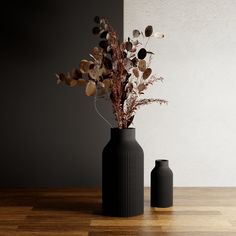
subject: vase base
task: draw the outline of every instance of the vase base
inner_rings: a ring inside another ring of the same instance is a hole
[[[151,205],[151,207],[156,208],[166,208],[173,207],[173,204],[169,205],[158,205],[154,204],[156,205]]]
[[[102,215],[106,216],[115,217],[130,217],[142,215],[144,214],[143,210],[142,212],[135,212],[129,213],[131,212],[127,213],[124,213],[126,212],[121,213],[106,211],[102,211]]]

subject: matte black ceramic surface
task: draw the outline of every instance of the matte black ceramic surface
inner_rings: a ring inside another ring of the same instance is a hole
[[[128,129],[111,128],[111,139],[105,147],[103,151],[102,176],[102,188],[103,214],[113,216],[133,216],[143,214],[144,206],[144,155],[142,149],[135,139],[135,129],[130,128]]]
[[[154,207],[171,207],[173,204],[173,174],[168,164],[168,160],[156,160],[154,169],[152,170],[151,175],[151,206]]]

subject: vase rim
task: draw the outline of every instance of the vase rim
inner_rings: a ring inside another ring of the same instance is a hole
[[[166,159],[157,159],[156,162],[168,162],[168,160]]]
[[[169,165],[169,161],[166,159],[159,159],[155,161],[155,165],[158,166],[168,166]]]
[[[115,128],[111,128],[110,133],[111,131],[111,138],[114,138],[120,140],[134,140],[135,138],[135,132],[136,132],[135,128],[127,128],[123,129]]]
[[[127,128],[123,128],[121,129],[117,127],[110,128],[113,130],[132,130],[136,128],[133,127]]]

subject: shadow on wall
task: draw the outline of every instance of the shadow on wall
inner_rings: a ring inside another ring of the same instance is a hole
[[[92,47],[98,43],[98,39],[92,35],[91,30],[94,24],[92,19],[96,15],[105,16],[109,18],[121,37],[123,33],[123,1],[112,1],[107,0],[83,2],[75,0],[63,1],[64,0],[34,1],[22,0],[5,2],[1,8],[0,21],[1,84],[0,89],[1,112],[0,121],[0,151],[1,155],[0,178],[0,186],[23,187],[64,186],[101,186],[101,158],[102,150],[109,138],[109,127],[98,117],[93,108],[93,98],[84,97],[84,89],[80,87],[71,88],[61,85],[57,87],[54,73],[59,72],[67,72],[77,65],[81,59],[87,58]],[[97,104],[102,113],[106,113],[110,120],[112,116],[110,103],[101,101]]]

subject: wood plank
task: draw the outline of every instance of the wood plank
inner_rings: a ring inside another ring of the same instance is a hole
[[[126,218],[119,218],[104,216],[101,213],[101,191],[97,189],[61,188],[31,189],[0,189],[0,236],[27,236],[31,235],[44,236],[51,236],[60,235],[64,236],[75,235],[89,236],[110,235],[154,235],[183,236],[187,235],[206,236],[236,236],[236,188],[220,188],[216,187],[210,188],[181,188],[174,188],[174,206],[169,208],[150,208],[150,189],[145,188],[145,211],[144,215]]]

